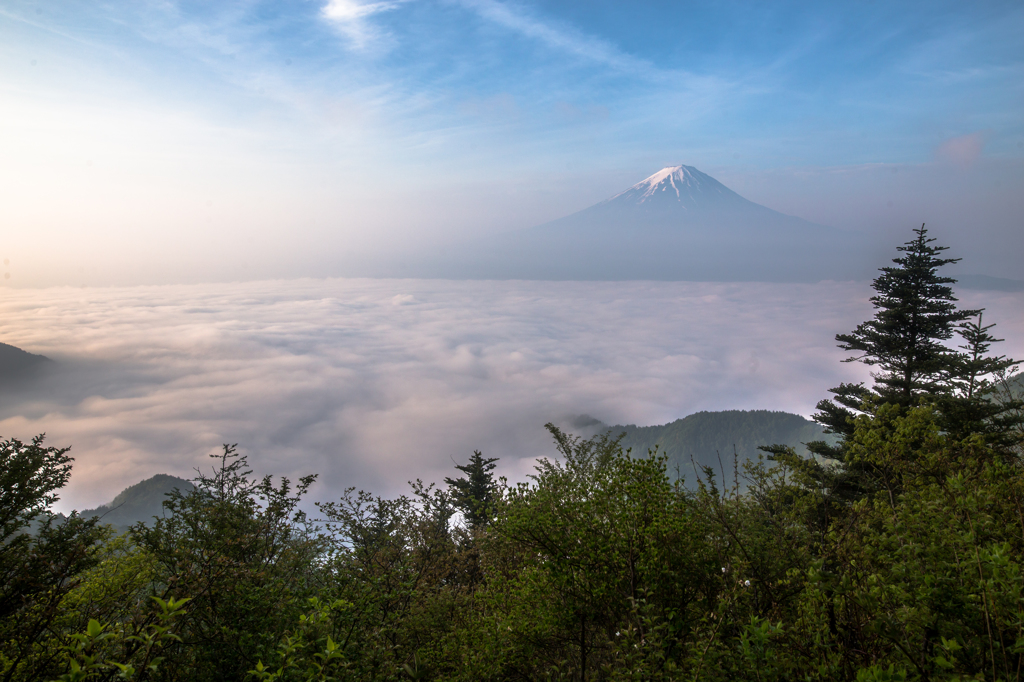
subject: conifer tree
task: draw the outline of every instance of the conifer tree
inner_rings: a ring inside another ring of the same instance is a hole
[[[948,391],[950,378],[959,362],[958,354],[941,343],[952,338],[958,323],[980,314],[980,310],[958,310],[951,286],[955,279],[937,274],[940,267],[958,262],[959,258],[942,258],[941,253],[949,248],[931,245],[936,239],[928,237],[926,227],[914,229],[916,237],[896,249],[904,254],[892,260],[895,266],[880,268],[882,274],[873,281],[872,287],[878,293],[870,299],[876,311],[874,318],[862,323],[851,333],[835,335],[840,348],[858,353],[844,362],[858,361],[880,369],[873,375],[875,384],[872,390],[860,384],[843,384],[831,390],[835,398],[819,402],[814,419],[832,432],[847,437],[852,433],[851,419],[866,399],[909,406],[921,395],[934,395]],[[836,458],[839,452],[833,447],[816,443],[819,454]]]
[[[941,266],[958,262],[960,258],[944,258],[939,255],[949,247],[933,246],[934,238],[928,238],[926,228],[915,229],[916,238],[897,248],[905,255],[892,260],[898,267],[884,267],[872,285],[877,294],[870,299],[877,312],[872,320],[861,323],[852,333],[836,335],[840,348],[860,354],[845,361],[859,361],[882,370],[875,375],[875,391],[884,401],[908,405],[920,393],[936,394],[945,390],[943,383],[956,354],[941,343],[953,337],[957,324],[979,314],[979,310],[957,310],[951,285],[957,280],[936,273]]]
[[[1003,449],[1012,448],[1019,443],[1021,428],[1024,424],[1023,403],[1015,394],[996,395],[1000,382],[1018,369],[1018,362],[1012,358],[988,355],[991,345],[1003,340],[994,337],[990,332],[994,324],[984,325],[981,311],[975,321],[967,321],[959,326],[958,334],[965,343],[957,347],[963,352],[957,353],[948,379],[949,393],[940,397],[937,402],[943,428],[955,438],[963,438],[970,434],[983,435],[989,444]]]
[[[954,388],[959,395],[968,399],[973,399],[985,394],[992,388],[993,378],[1015,369],[1018,361],[1004,356],[988,356],[991,344],[1003,341],[992,336],[989,332],[996,324],[983,325],[983,314],[980,310],[976,321],[968,321],[959,326],[959,333],[965,344],[958,347],[965,352],[959,355],[957,368],[951,379]]]
[[[948,389],[951,376],[956,372],[960,355],[941,343],[953,337],[957,324],[981,312],[973,310],[958,311],[951,286],[955,279],[938,274],[938,268],[960,261],[940,256],[948,247],[933,246],[924,225],[914,230],[915,238],[896,248],[902,255],[893,259],[894,266],[880,268],[881,274],[871,285],[877,293],[870,299],[876,311],[875,316],[847,334],[836,334],[839,348],[857,353],[844,362],[860,361],[879,370],[873,373],[874,387],[844,383],[830,390],[834,397],[820,401],[813,419],[841,438],[837,444],[821,441],[807,443],[808,450],[818,456],[842,462],[844,467],[834,470],[820,467],[814,462],[799,463],[795,457],[775,448],[766,448],[776,458],[804,471],[805,475],[830,491],[837,499],[849,501],[860,497],[875,487],[874,476],[864,464],[849,461],[848,445],[855,432],[855,417],[865,411],[872,412],[887,403],[909,408],[922,396],[933,396]]]
[[[472,528],[479,528],[486,524],[489,510],[493,503],[496,486],[491,473],[498,458],[484,458],[480,451],[474,451],[467,465],[456,465],[457,469],[468,475],[457,479],[446,477],[445,481],[452,490],[455,506],[461,510]]]
[[[981,310],[958,310],[951,286],[957,280],[938,274],[938,269],[961,259],[941,257],[947,247],[933,246],[924,225],[914,230],[915,238],[896,248],[903,254],[892,261],[896,266],[885,267],[871,285],[877,293],[870,299],[876,311],[873,319],[862,323],[851,333],[835,335],[840,348],[858,353],[845,362],[860,361],[879,370],[873,373],[874,386],[844,383],[830,391],[834,398],[819,401],[814,419],[842,439],[836,445],[818,441],[806,445],[811,452],[844,463],[842,471],[829,473],[835,488],[844,497],[857,497],[870,487],[862,478],[861,464],[848,461],[847,444],[854,434],[856,414],[875,416],[884,404],[889,418],[925,401],[933,407],[943,431],[957,439],[970,434],[984,434],[989,444],[1013,445],[1015,428],[1020,419],[1019,401],[991,401],[992,378],[1013,369],[1016,362],[1003,356],[989,357],[990,344],[1000,341],[988,332],[994,325],[982,325]],[[957,333],[965,343],[957,348],[946,344]],[[821,471],[815,478],[826,477]]]

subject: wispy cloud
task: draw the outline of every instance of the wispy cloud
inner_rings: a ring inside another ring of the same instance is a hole
[[[544,16],[524,5],[496,0],[454,0],[458,5],[474,13],[484,20],[506,29],[519,39],[538,43],[555,53],[569,57],[564,63],[575,73],[580,66],[613,77],[619,76],[632,79],[627,87],[604,90],[607,86],[586,85],[583,89],[592,95],[598,93],[619,104],[629,101],[629,113],[625,115],[630,124],[646,127],[664,125],[666,111],[672,111],[670,118],[675,124],[705,118],[729,100],[736,102],[763,92],[766,86],[764,79],[754,81],[745,75],[734,77],[718,73],[698,73],[677,64],[665,65],[627,52],[610,40],[583,31],[574,26]],[[565,91],[573,90],[571,77],[558,86]]]
[[[373,2],[365,2],[361,0],[328,0],[327,4],[321,9],[321,16],[328,21],[349,38],[353,47],[357,49],[364,49],[372,42],[379,38],[381,34],[378,28],[368,21],[369,17],[386,12],[393,11],[410,0],[384,0]]]
[[[587,35],[568,26],[561,26],[541,19],[522,7],[493,0],[460,0],[461,5],[473,11],[483,18],[552,48],[588,61],[599,63],[619,70],[632,72],[655,70],[651,63],[624,52],[611,43],[596,37]]]

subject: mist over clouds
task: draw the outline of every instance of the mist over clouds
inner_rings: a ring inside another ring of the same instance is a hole
[[[531,471],[534,456],[554,453],[542,424],[586,413],[610,423],[661,424],[699,410],[770,408],[809,414],[830,385],[867,377],[863,366],[842,363],[832,337],[871,316],[866,283],[795,284],[639,282],[474,282],[334,279],[159,287],[5,290],[0,295],[0,341],[56,359],[56,366],[32,388],[0,392],[0,436],[26,439],[44,430],[51,445],[72,445],[76,470],[60,506],[83,508],[106,502],[124,487],[159,472],[187,476],[224,442],[238,443],[258,473],[322,475],[314,497],[324,500],[350,484],[389,494],[403,490],[408,479],[439,480],[477,449],[502,458],[500,472],[520,481]],[[1024,356],[1024,296],[1018,293],[962,292],[963,306],[985,306],[999,336],[1010,339],[999,352]]]
[[[926,222],[930,235],[937,238],[939,244],[950,247],[949,255],[963,258],[958,272],[1024,280],[1024,230],[1020,224],[1024,209],[1024,162],[1008,159],[977,158],[973,155],[985,141],[983,132],[945,141],[936,151],[937,161],[917,164],[883,163],[823,168],[737,169],[707,169],[712,175],[745,197],[779,211],[824,225],[858,232],[870,251],[870,267],[877,267],[891,259],[894,245],[906,240],[912,229]]]

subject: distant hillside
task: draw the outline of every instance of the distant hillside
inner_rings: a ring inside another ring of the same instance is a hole
[[[622,446],[632,449],[633,456],[642,456],[655,447],[668,457],[669,470],[674,475],[676,471],[687,480],[694,481],[693,461],[699,466],[711,466],[717,470],[724,464],[728,479],[732,477],[734,447],[741,463],[749,458],[756,459],[759,453],[757,446],[777,444],[791,445],[801,455],[809,454],[803,444],[811,441],[828,439],[821,426],[801,416],[779,411],[758,410],[750,411],[731,410],[718,412],[700,412],[661,426],[620,425],[607,427],[613,436],[625,432]]]
[[[188,480],[165,474],[159,474],[125,489],[110,502],[95,509],[81,511],[82,517],[101,516],[103,522],[122,530],[138,522],[149,522],[155,516],[163,516],[162,504],[167,494],[176,488],[186,493],[194,487]]]
[[[30,353],[9,344],[0,343],[0,384],[12,379],[20,379],[25,377],[35,370],[53,362],[45,356]]]

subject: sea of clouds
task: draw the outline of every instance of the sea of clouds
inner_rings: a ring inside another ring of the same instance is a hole
[[[224,443],[237,443],[258,475],[321,475],[313,496],[327,500],[349,485],[391,495],[405,490],[408,479],[441,480],[476,449],[501,459],[499,473],[520,481],[532,471],[534,458],[555,453],[543,425],[549,421],[568,427],[584,413],[608,423],[661,424],[701,410],[768,408],[809,415],[830,386],[869,377],[860,363],[843,364],[833,336],[872,316],[868,283],[768,284],[744,283],[484,281],[310,279],[203,285],[109,288],[0,289],[0,341],[55,359],[47,374],[28,385],[0,387],[0,437],[26,439],[45,431],[49,445],[72,445],[76,469],[59,507],[84,508],[107,502],[124,487],[161,472],[187,477]],[[961,296],[963,307],[987,307],[985,322],[997,322],[1001,353],[1024,356],[1024,294],[972,291]]]

